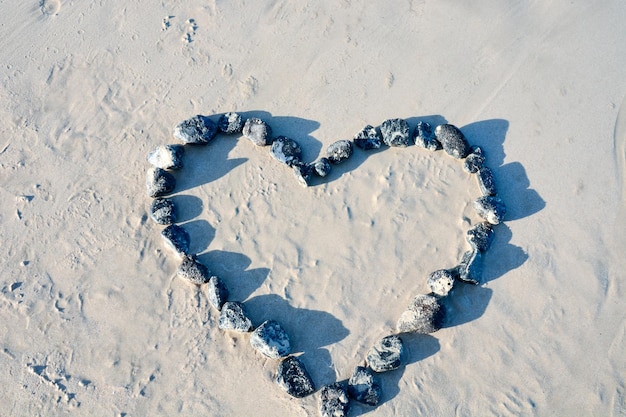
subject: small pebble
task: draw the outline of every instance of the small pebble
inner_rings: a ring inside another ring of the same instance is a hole
[[[243,120],[241,116],[237,113],[233,112],[229,112],[220,116],[218,123],[218,129],[222,132],[226,134],[232,134],[241,132],[243,128]]]
[[[458,278],[462,281],[477,285],[480,283],[482,275],[482,255],[480,251],[476,250],[471,250],[465,252],[460,263],[456,269],[458,273]]]
[[[496,196],[496,188],[493,173],[488,167],[484,166],[479,168],[477,172],[477,177],[480,189],[483,195],[488,196]]]
[[[289,338],[287,334],[280,324],[273,320],[267,320],[252,332],[250,339],[251,345],[258,351],[269,358],[276,359],[287,356],[291,351],[291,347]]]
[[[293,166],[296,162],[301,162],[302,151],[297,142],[284,136],[277,136],[271,145],[270,154],[276,160],[289,166]]]
[[[327,149],[327,158],[331,164],[337,164],[347,159],[352,155],[353,151],[353,146],[351,141],[345,140],[340,140],[331,144]]]
[[[322,417],[347,417],[349,409],[349,399],[346,391],[340,383],[333,383],[333,384],[325,386],[320,390],[320,413]]]
[[[184,256],[180,265],[177,270],[177,276],[182,279],[186,280],[194,284],[199,285],[207,283],[210,279],[210,272],[206,266],[197,261],[195,255],[191,255],[189,256]]]
[[[163,145],[158,147],[147,155],[147,159],[149,163],[158,168],[169,170],[181,169],[183,166],[184,145],[175,144],[177,145]]]
[[[431,125],[426,122],[418,122],[418,123],[414,131],[413,138],[416,145],[431,151],[435,151],[440,149],[443,147],[437,138],[436,138]]]
[[[442,269],[443,270],[438,270],[431,273],[428,279],[428,284],[432,292],[440,296],[446,296],[452,290],[454,283],[454,274],[450,270]]]
[[[367,362],[370,368],[376,372],[383,372],[396,369],[401,365],[404,348],[402,340],[398,335],[392,335],[383,338],[370,349],[367,355]]]
[[[466,239],[472,248],[481,252],[484,252],[488,250],[494,238],[494,232],[492,227],[490,223],[482,222],[477,224],[471,228],[466,232]]]
[[[206,116],[198,115],[178,124],[174,129],[173,136],[186,144],[195,144],[204,145],[211,141],[217,135],[217,125]]]
[[[304,163],[298,162],[292,166],[294,174],[296,178],[300,184],[306,187],[310,185],[313,174],[315,172],[315,168],[312,166]]]
[[[381,125],[380,129],[384,143],[388,146],[395,147],[406,147],[410,145],[409,128],[407,122],[403,119],[395,118],[397,119],[389,119],[384,121]]]
[[[479,147],[474,147],[469,155],[465,158],[464,163],[464,170],[469,173],[476,173],[480,168],[484,166],[485,161],[485,157],[481,148]]]
[[[477,199],[473,204],[474,208],[479,216],[488,222],[494,225],[498,224],[503,221],[506,212],[506,208],[503,202],[499,197],[493,196],[484,196]]]
[[[218,324],[218,327],[223,330],[231,330],[239,332],[250,332],[253,328],[251,321],[247,316],[243,304],[236,302],[227,301],[223,304]]]
[[[313,163],[314,168],[315,172],[318,176],[323,177],[327,176],[330,172],[331,170],[331,166],[330,161],[326,158],[323,157]]]
[[[302,362],[297,358],[292,356],[288,356],[279,363],[275,379],[277,384],[290,395],[297,398],[301,398],[310,395],[316,390],[313,382]]]
[[[355,400],[365,404],[375,406],[379,403],[382,392],[380,386],[375,379],[373,374],[365,367],[357,366],[354,371],[348,382],[348,395]]]
[[[442,145],[443,148],[446,153],[454,158],[461,159],[465,158],[472,151],[463,133],[456,127],[450,124],[443,124],[436,127],[435,132],[436,137]]]
[[[146,187],[148,196],[153,198],[163,196],[172,193],[175,188],[176,181],[172,174],[160,168],[152,167],[148,169],[146,179]]]
[[[224,304],[227,301],[229,293],[227,288],[223,282],[219,277],[215,276],[211,276],[208,282],[207,289],[207,297],[212,306],[220,312]]]
[[[189,254],[190,237],[186,230],[182,227],[175,224],[171,224],[162,230],[161,234],[167,246],[174,250],[178,255],[183,256]]]
[[[356,146],[364,150],[379,149],[382,144],[382,137],[378,130],[370,125],[367,125],[358,133],[354,136],[353,141]]]
[[[414,299],[408,309],[401,316],[397,324],[397,328],[399,332],[411,332],[425,334],[434,332],[440,329],[442,325],[444,316],[444,310],[439,302],[438,298],[432,295],[417,295]]]
[[[272,142],[272,130],[270,126],[266,123],[260,119],[256,118],[248,118],[243,127],[242,132],[243,136],[247,138],[251,141],[257,146],[269,146]]]
[[[153,220],[158,224],[163,225],[167,225],[172,224],[176,222],[176,211],[174,203],[171,199],[165,198],[157,198],[152,201],[150,208],[150,215]]]

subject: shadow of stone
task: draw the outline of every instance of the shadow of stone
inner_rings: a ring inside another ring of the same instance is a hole
[[[486,156],[486,165],[490,167],[494,171],[504,163],[505,154],[503,144],[505,140],[509,125],[509,122],[503,119],[491,119],[476,122],[466,125],[460,128],[463,133],[466,137],[471,146],[480,146],[483,150]]]
[[[176,195],[170,198],[174,203],[176,208],[177,216],[177,222],[182,223],[187,222],[202,214],[204,207],[203,203],[201,199],[197,197],[189,195]]]
[[[514,162],[501,166],[497,171],[498,178],[505,187],[500,187],[499,192],[503,200],[507,205],[507,212],[505,217],[505,221],[509,221],[518,220],[534,214],[545,208],[546,203],[534,189],[530,189],[530,182],[526,174],[524,167],[518,162]]]
[[[488,288],[464,283],[456,283],[453,291],[446,297],[442,299],[442,304],[445,309],[445,316],[442,328],[455,327],[477,319],[484,314],[493,294],[492,290]]]
[[[495,228],[494,241],[490,249],[485,254],[483,260],[484,266],[482,280],[483,283],[491,281],[496,279],[510,271],[516,269],[528,260],[528,254],[522,248],[509,243],[512,237],[512,233],[509,227],[504,224],[500,224]]]
[[[205,250],[206,250],[210,243],[215,238],[215,228],[210,225],[206,220],[193,220],[180,225],[188,232],[190,239],[190,253],[200,253]]]

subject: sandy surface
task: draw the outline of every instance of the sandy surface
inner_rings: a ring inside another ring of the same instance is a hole
[[[147,217],[146,154],[161,144],[173,143],[172,126],[196,114],[213,115],[232,110],[265,119],[278,134],[298,139],[309,162],[331,143],[391,117],[452,123],[462,128],[471,143],[484,148],[509,212],[485,261],[481,286],[457,285],[444,329],[427,336],[406,336],[407,358],[403,368],[380,376],[384,399],[377,408],[355,404],[350,415],[445,416],[626,416],[626,352],[624,152],[626,137],[626,5],[623,1],[571,2],[475,1],[471,7],[458,2],[406,1],[371,2],[197,1],[128,2],[34,0],[22,2],[0,1],[0,222],[3,231],[0,241],[0,414],[8,416],[98,415],[103,416],[317,416],[318,394],[300,400],[289,397],[271,380],[277,363],[252,351],[247,336],[220,332],[204,291],[174,277],[178,259],[162,244],[159,227]],[[318,387],[350,376],[375,341],[390,333],[413,296],[427,291],[426,278],[431,271],[455,265],[466,248],[463,232],[478,220],[470,204],[479,192],[476,183],[453,158],[414,147],[356,154],[322,183],[303,189],[288,170],[247,141],[221,135],[209,146],[188,151],[175,198],[192,239],[192,251],[229,285],[233,299],[244,300],[256,325],[270,317],[282,322]]]

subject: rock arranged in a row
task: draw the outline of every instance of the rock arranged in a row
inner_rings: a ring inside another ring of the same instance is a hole
[[[445,309],[443,301],[453,293],[454,286],[459,282],[477,284],[481,282],[483,256],[494,240],[493,226],[503,222],[507,209],[497,194],[493,172],[485,164],[486,158],[481,148],[470,146],[460,129],[450,124],[442,124],[434,128],[425,121],[418,122],[412,133],[407,122],[400,118],[386,120],[378,127],[367,125],[350,140],[339,140],[329,145],[324,156],[311,163],[302,162],[302,149],[296,141],[284,136],[274,136],[268,123],[258,118],[245,119],[236,112],[221,114],[217,122],[208,117],[199,115],[179,123],[174,129],[173,136],[184,144],[163,144],[148,154],[147,159],[152,166],[148,169],[146,179],[147,194],[154,199],[150,207],[150,216],[157,224],[166,226],[161,233],[165,242],[180,258],[177,276],[193,284],[206,286],[209,302],[219,314],[218,327],[226,331],[248,333],[251,346],[262,355],[277,361],[275,382],[290,395],[299,398],[315,393],[315,385],[303,362],[292,354],[290,338],[284,328],[272,318],[265,318],[256,328],[248,314],[244,303],[229,299],[229,292],[224,282],[199,261],[196,254],[190,253],[190,237],[183,227],[177,225],[177,211],[173,200],[166,197],[175,191],[176,183],[175,178],[170,171],[183,169],[183,160],[186,146],[208,145],[220,132],[228,135],[241,134],[258,147],[268,147],[272,158],[292,169],[297,180],[304,186],[310,186],[314,177],[323,178],[330,174],[332,167],[348,159],[353,155],[355,147],[365,152],[383,147],[407,148],[412,145],[431,151],[442,150],[450,156],[463,161],[463,168],[467,173],[476,175],[478,186],[482,195],[473,202],[474,210],[484,221],[473,225],[466,233],[466,239],[470,247],[463,255],[456,266],[435,271],[426,276],[430,293],[416,295],[397,321],[395,334],[386,335],[369,350],[364,361],[366,366],[357,365],[346,385],[334,381],[320,389],[320,414],[325,417],[339,417],[348,415],[351,400],[372,406],[380,404],[382,389],[376,377],[377,373],[392,371],[402,366],[405,356],[401,333],[432,333],[443,327],[445,319]]]

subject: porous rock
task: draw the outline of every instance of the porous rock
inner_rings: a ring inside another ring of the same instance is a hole
[[[317,175],[321,177],[325,177],[329,174],[331,170],[331,166],[330,162],[327,158],[323,157],[313,163],[314,170]]]
[[[436,139],[441,143],[444,150],[448,155],[458,159],[464,159],[471,151],[470,146],[462,132],[455,126],[450,124],[443,124],[436,127],[435,132]]]
[[[215,276],[211,276],[208,282],[207,289],[207,297],[212,306],[220,312],[225,302],[227,302],[229,293],[227,288],[223,282],[219,277]]]
[[[296,163],[301,162],[302,151],[299,145],[294,140],[284,136],[279,136],[274,139],[270,149],[270,155],[276,160],[289,166],[292,166]]]
[[[177,145],[169,144],[159,146],[148,154],[147,159],[149,163],[158,168],[169,170],[175,170],[183,167],[184,145],[175,144]]]
[[[402,340],[398,335],[391,335],[386,337],[385,337],[375,344],[369,351],[367,355],[367,362],[370,368],[376,372],[383,372],[396,369],[401,365],[404,348]]]
[[[327,153],[327,158],[330,163],[337,164],[347,159],[352,155],[353,151],[353,146],[351,141],[345,140],[340,140],[335,142],[328,146],[326,153]]]
[[[346,417],[349,410],[349,399],[346,390],[339,382],[324,386],[320,391],[320,415],[323,417]]]
[[[382,137],[379,131],[374,127],[370,125],[367,125],[359,132],[354,136],[353,141],[356,146],[364,150],[377,149],[381,147],[382,143]]]
[[[431,125],[429,123],[420,121],[417,125],[414,131],[413,138],[416,145],[431,151],[435,151],[440,149],[443,147],[437,138],[436,138]]]
[[[186,230],[182,227],[175,224],[171,224],[162,230],[161,234],[167,246],[174,250],[177,254],[181,256],[189,254],[190,237]]]
[[[397,328],[399,332],[411,332],[425,334],[434,332],[440,329],[442,325],[444,316],[444,310],[437,297],[430,295],[417,295],[414,299],[408,309],[401,316],[397,324]]]
[[[297,162],[292,166],[294,174],[296,178],[300,184],[306,187],[310,185],[313,174],[315,172],[315,168],[311,165],[300,162]]]
[[[217,125],[212,120],[205,116],[197,115],[180,123],[173,129],[173,136],[186,144],[191,144],[204,145],[211,141],[217,133]]]
[[[464,163],[464,170],[469,173],[476,173],[480,168],[484,166],[485,161],[485,157],[483,152],[480,147],[474,147],[469,155],[465,158]]]
[[[230,330],[240,332],[248,332],[252,331],[253,327],[251,320],[247,316],[244,306],[238,302],[227,301],[223,304],[219,318],[218,327],[223,330]]]
[[[148,169],[146,179],[146,187],[148,196],[153,198],[167,195],[174,191],[176,181],[172,174],[160,168],[152,167]]]
[[[316,390],[313,382],[302,362],[297,358],[292,356],[288,356],[279,363],[275,379],[277,384],[290,395],[297,398],[301,398],[310,395]]]
[[[182,261],[177,270],[177,276],[194,284],[199,285],[207,283],[210,279],[210,273],[207,267],[199,262],[194,255],[183,256]]]
[[[150,208],[150,216],[157,224],[164,225],[168,225],[176,222],[176,210],[174,202],[170,199],[166,198],[157,198],[152,201]]]
[[[460,263],[456,268],[458,274],[458,278],[462,281],[476,285],[480,283],[482,276],[482,255],[480,251],[473,249],[465,252]]]
[[[380,129],[384,143],[388,146],[395,147],[406,147],[410,145],[410,141],[409,128],[407,122],[403,119],[395,118],[397,119],[389,119],[384,121],[381,125]]]
[[[475,201],[473,205],[478,215],[485,220],[493,225],[498,224],[503,221],[506,213],[506,207],[501,199],[496,196],[482,196]]]
[[[279,323],[273,320],[267,320],[254,330],[251,335],[250,340],[251,345],[258,351],[269,358],[276,359],[287,356],[291,351],[290,341],[288,335]]]
[[[449,270],[445,269],[441,269],[433,272],[429,275],[428,284],[432,292],[440,296],[446,296],[452,290],[454,283],[455,278],[453,273]]]
[[[466,239],[472,248],[481,252],[487,251],[491,245],[494,237],[494,232],[492,227],[490,223],[485,222],[481,222],[476,224],[466,232]]]
[[[491,169],[485,166],[479,168],[476,174],[480,189],[483,195],[488,196],[496,196],[496,189],[494,177]]]
[[[222,132],[226,134],[232,134],[241,132],[243,128],[243,120],[241,116],[237,113],[233,112],[229,112],[220,116],[218,123],[218,129]]]
[[[243,127],[242,132],[243,136],[248,139],[257,146],[269,146],[272,142],[272,130],[270,126],[265,122],[258,118],[248,118]]]
[[[375,379],[370,370],[364,367],[357,366],[354,371],[348,382],[348,395],[352,398],[362,403],[374,406],[379,403],[381,395],[381,387]]]

